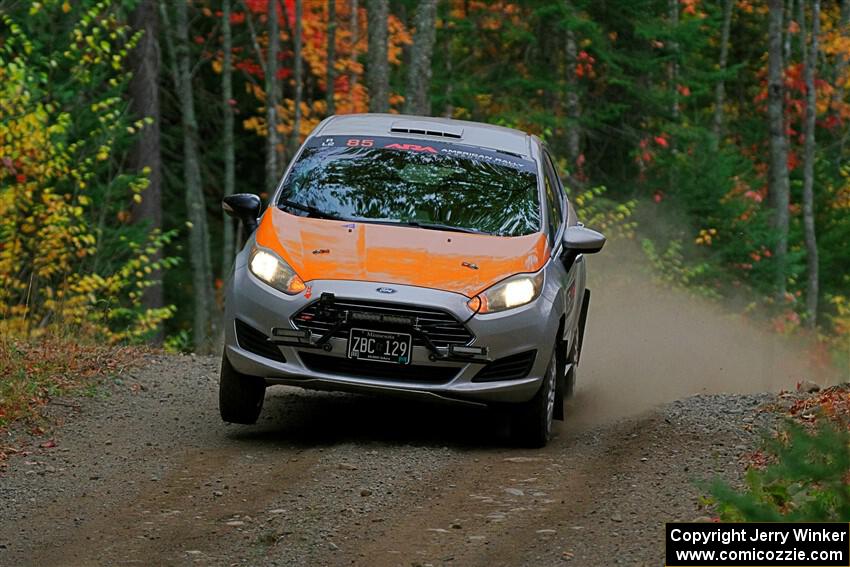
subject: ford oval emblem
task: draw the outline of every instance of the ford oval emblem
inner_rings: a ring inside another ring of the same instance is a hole
[[[392,288],[386,287],[380,287],[375,290],[378,292],[384,294],[391,294],[396,293],[396,290]]]

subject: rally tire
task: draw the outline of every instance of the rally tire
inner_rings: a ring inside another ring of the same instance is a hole
[[[551,438],[556,400],[558,376],[557,349],[553,348],[551,357],[541,385],[534,397],[527,402],[520,404],[514,409],[512,427],[515,438],[521,445],[532,448],[543,448]]]
[[[255,424],[262,409],[265,393],[265,381],[259,377],[242,374],[235,370],[227,358],[226,354],[222,354],[222,360],[219,387],[219,406],[221,417],[225,422],[241,424]]]

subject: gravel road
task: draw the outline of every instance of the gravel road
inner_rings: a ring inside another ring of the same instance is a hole
[[[664,520],[690,520],[703,514],[696,505],[700,491],[694,481],[715,476],[736,479],[740,456],[754,445],[761,418],[755,411],[768,395],[721,395],[693,397],[625,419],[587,425],[569,419],[545,451],[512,448],[501,421],[487,412],[358,396],[307,392],[283,387],[270,390],[261,422],[255,428],[221,424],[216,411],[217,359],[186,356],[150,356],[139,369],[102,389],[101,396],[53,405],[55,447],[41,448],[44,438],[33,440],[27,455],[13,457],[0,480],[0,565],[528,565],[597,564],[656,565],[661,563]],[[580,391],[572,409],[583,404]]]
[[[641,253],[628,250],[608,250],[591,269],[594,299],[576,397],[568,404],[568,421],[557,425],[555,438],[545,450],[516,449],[507,438],[505,424],[486,411],[359,396],[309,392],[283,387],[270,388],[260,422],[254,427],[223,425],[217,411],[218,358],[152,355],[135,370],[100,389],[97,397],[56,401],[48,407],[55,425],[46,437],[2,439],[0,445],[24,444],[30,454],[14,456],[0,472],[0,566],[174,565],[299,565],[446,566],[662,565],[664,521],[699,518],[700,481],[720,477],[735,481],[741,473],[741,456],[752,449],[771,419],[757,408],[773,396],[759,392],[793,388],[796,381],[812,377],[803,352],[777,337],[763,333],[740,318],[679,294],[658,290],[635,263]]]

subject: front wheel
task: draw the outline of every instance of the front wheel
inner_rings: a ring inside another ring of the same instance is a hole
[[[227,358],[226,354],[222,354],[222,360],[219,387],[219,406],[221,417],[225,422],[244,424],[252,424],[256,423],[262,408],[265,392],[265,381],[259,377],[242,374],[235,370]]]
[[[513,418],[513,429],[518,441],[529,447],[539,448],[545,446],[551,437],[556,399],[558,371],[557,356],[557,349],[553,347],[551,357],[541,385],[534,397],[529,401],[521,404],[515,408]]]

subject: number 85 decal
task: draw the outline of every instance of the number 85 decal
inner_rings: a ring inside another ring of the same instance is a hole
[[[374,139],[359,139],[353,138],[347,140],[346,145],[349,147],[374,147]]]

